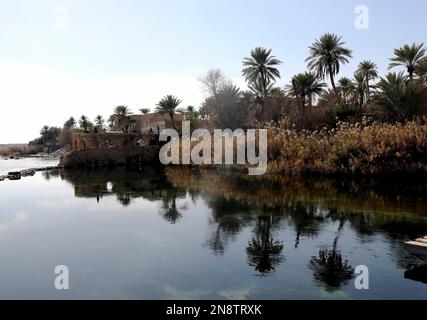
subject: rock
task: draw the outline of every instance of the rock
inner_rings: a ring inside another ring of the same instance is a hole
[[[29,169],[21,171],[21,176],[25,177],[28,176],[32,176],[37,172],[33,169]]]
[[[9,172],[7,177],[8,177],[9,180],[20,180],[21,178],[21,172]]]
[[[2,175],[0,177],[0,181],[4,181],[6,178],[6,176]]]

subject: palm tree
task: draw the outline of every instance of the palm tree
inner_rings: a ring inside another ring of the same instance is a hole
[[[336,106],[337,102],[337,97],[335,93],[332,89],[328,88],[328,89],[323,91],[319,98],[318,105],[330,108]]]
[[[94,121],[96,126],[100,129],[99,130],[103,131],[105,127],[105,122],[104,118],[100,115],[97,115]]]
[[[250,57],[244,57],[243,62],[244,69],[242,70],[242,74],[250,85],[256,84],[261,86],[262,96],[265,100],[268,95],[268,89],[271,84],[275,82],[276,78],[280,78],[280,73],[276,66],[280,65],[282,62],[274,56],[271,55],[271,49],[266,49],[262,47],[257,47],[250,52]]]
[[[420,92],[418,84],[419,83],[413,82],[408,83],[405,78],[403,71],[399,73],[388,73],[383,79],[382,77],[377,86],[379,91],[376,97],[378,104],[393,115],[399,120],[403,120],[406,115],[413,114],[419,106],[419,98]]]
[[[174,114],[175,114],[177,110],[176,110],[179,105],[182,101],[183,100],[180,100],[176,97],[172,95],[166,95],[157,105],[155,111],[162,115],[165,114],[169,114],[169,115],[171,119],[173,128],[176,130],[175,122],[174,119]]]
[[[199,117],[199,114],[195,107],[190,105],[191,106],[188,106],[184,109],[179,110],[179,112],[183,114],[185,118],[185,120],[190,121],[190,123],[194,123]]]
[[[249,86],[250,91],[255,95],[256,99],[262,101],[265,97],[270,95],[272,88],[273,90],[274,83],[271,83],[267,84],[267,87],[264,87],[264,85],[263,81],[259,78],[260,79],[257,79],[253,82],[249,83],[248,88]]]
[[[345,43],[342,41],[342,37],[335,34],[326,33],[320,37],[320,39],[316,40],[314,44],[309,47],[310,51],[310,56],[306,59],[309,69],[316,72],[319,77],[323,79],[328,75],[332,86],[337,97],[338,102],[341,103],[339,95],[334,80],[335,75],[339,73],[341,64],[348,63],[350,58],[352,58],[352,51],[344,47]]]
[[[127,116],[131,113],[128,107],[123,105],[118,105],[120,106],[116,106],[114,110],[112,115],[109,117],[108,121],[110,124],[111,129],[117,129],[120,127],[120,123],[124,120],[125,120]]]
[[[201,119],[204,120],[208,118],[209,116],[209,109],[207,105],[203,105],[199,107],[198,111],[197,111]]]
[[[427,84],[427,58],[425,58],[416,65],[415,72],[416,75],[421,78],[424,83]]]
[[[88,132],[93,126],[92,122],[90,122],[88,118],[84,115],[82,115],[79,120],[79,125],[81,129],[85,132]]]
[[[74,118],[74,117],[70,117],[64,124],[65,129],[66,128],[72,129],[76,126],[76,122]]]
[[[389,69],[400,66],[406,67],[410,80],[413,80],[413,77],[416,70],[416,65],[425,59],[425,48],[423,48],[424,44],[422,43],[417,45],[415,43],[411,45],[406,45],[400,48],[394,50],[395,57],[391,58],[391,62],[389,66]]]
[[[150,111],[150,109],[148,108],[143,108],[139,109],[141,113],[145,115],[149,113]]]
[[[365,98],[366,96],[368,101],[369,97],[368,83],[366,75],[363,71],[359,71],[354,74],[354,80],[355,78],[354,84],[355,86],[353,98],[353,105],[357,104],[356,103],[356,100],[358,100],[359,106],[362,107],[365,102]]]
[[[304,110],[308,101],[310,107],[314,98],[315,97],[321,94],[326,84],[320,81],[316,74],[309,72],[304,72],[306,73],[301,73],[294,76],[291,81],[291,84],[286,86],[288,94],[297,99]]]
[[[367,98],[369,102],[370,94],[370,85],[369,81],[375,79],[379,76],[378,75],[377,65],[373,62],[369,60],[363,60],[363,61],[359,63],[358,69],[356,70],[356,74],[360,74],[359,76],[363,75],[364,76],[364,80],[366,84]]]
[[[354,82],[353,84],[352,80],[346,77],[343,77],[338,81],[339,85],[338,90],[341,94],[340,99],[341,102],[345,104],[345,105],[349,103],[349,98],[353,93],[355,89]]]

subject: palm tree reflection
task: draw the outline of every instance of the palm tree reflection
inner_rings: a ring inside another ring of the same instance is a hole
[[[347,260],[344,261],[341,254],[338,250],[334,249],[332,250],[320,250],[317,257],[312,257],[309,263],[309,267],[313,272],[314,279],[319,283],[325,285],[326,291],[331,292],[338,290],[344,285],[345,285],[353,278],[354,272],[354,268],[349,264]]]
[[[333,292],[340,289],[342,286],[347,284],[354,276],[354,268],[349,264],[347,260],[344,260],[339,250],[337,250],[338,239],[344,227],[345,221],[344,217],[341,213],[339,216],[339,224],[336,236],[334,240],[332,250],[320,250],[317,257],[312,257],[308,264],[310,269],[313,271],[313,275],[316,282],[325,286],[325,290],[329,292]]]
[[[162,215],[165,220],[172,224],[176,224],[182,218],[182,214],[179,210],[177,206],[176,199],[177,201],[177,191],[176,189],[172,189],[172,190],[162,197],[163,204],[162,209]]]
[[[274,240],[272,237],[272,227],[275,221],[272,215],[267,217],[258,217],[254,232],[256,236],[250,240],[249,245],[246,250],[248,258],[248,264],[254,267],[262,276],[275,270],[276,266],[283,260],[282,252],[284,247],[282,242]]]

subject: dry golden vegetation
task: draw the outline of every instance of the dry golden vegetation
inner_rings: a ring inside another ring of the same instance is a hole
[[[11,146],[0,147],[0,156],[5,156],[16,155],[23,156],[27,155],[36,154],[42,151],[42,146],[36,145],[31,145],[27,146],[21,145],[9,145]]]
[[[365,117],[361,122],[351,123],[339,122],[336,128],[332,129],[325,128],[315,131],[296,131],[286,118],[278,124],[267,124],[262,127],[268,129],[269,172],[273,172],[293,174],[361,174],[410,173],[427,172],[427,124],[425,118],[403,123],[381,123],[369,120]]]

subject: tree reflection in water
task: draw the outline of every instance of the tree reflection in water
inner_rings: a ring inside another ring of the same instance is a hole
[[[245,251],[248,264],[262,275],[267,275],[277,269],[284,260],[284,244],[280,236],[274,236],[275,230],[282,225],[293,226],[295,234],[294,242],[295,250],[307,238],[315,238],[324,233],[324,228],[338,222],[338,231],[330,248],[320,251],[316,257],[307,257],[308,265],[316,282],[325,286],[327,290],[336,290],[345,285],[353,276],[353,267],[342,257],[346,255],[338,249],[338,242],[345,224],[355,233],[360,243],[366,244],[375,237],[380,237],[388,243],[388,249],[397,265],[408,270],[420,264],[402,248],[404,241],[427,235],[427,202],[425,198],[427,187],[426,182],[392,183],[385,181],[358,181],[326,179],[313,179],[281,176],[251,177],[233,172],[221,172],[213,170],[173,168],[166,168],[166,176],[160,168],[146,169],[142,172],[133,172],[120,169],[92,171],[76,170],[60,170],[60,178],[70,182],[74,187],[75,197],[93,198],[100,202],[103,197],[115,196],[123,206],[131,206],[133,200],[142,197],[146,201],[154,201],[162,204],[160,215],[169,223],[176,224],[182,219],[186,209],[180,205],[180,201],[188,198],[194,202],[203,201],[209,210],[209,231],[205,243],[215,255],[224,254],[231,242],[237,239],[238,235],[251,228],[252,235],[246,240],[248,244]],[[59,172],[49,172],[42,175],[47,179],[56,177]]]
[[[349,264],[347,260],[343,260],[341,253],[337,248],[339,237],[344,227],[345,221],[343,214],[338,214],[339,223],[337,233],[333,243],[332,250],[320,250],[317,257],[312,257],[309,263],[309,268],[313,271],[313,275],[316,282],[324,285],[326,291],[331,292],[338,290],[349,282],[354,276],[354,268]],[[336,217],[336,212],[332,211],[332,216]]]
[[[317,257],[312,257],[309,263],[309,267],[313,272],[314,279],[319,283],[325,285],[325,289],[329,292],[332,292],[341,288],[341,286],[346,285],[348,281],[352,279],[354,274],[354,268],[349,264],[347,260],[344,261],[340,252],[335,249],[330,250],[320,250]]]
[[[263,216],[257,218],[255,229],[254,231],[255,237],[250,240],[249,245],[246,250],[249,265],[255,267],[255,270],[259,272],[262,275],[272,272],[283,259],[282,251],[284,247],[283,242],[272,239],[272,228],[275,222],[274,216]]]
[[[163,196],[162,199],[163,204],[162,209],[162,215],[164,219],[168,222],[172,224],[177,224],[182,217],[182,214],[178,208],[176,203],[177,197],[177,191],[176,189],[172,189]]]

